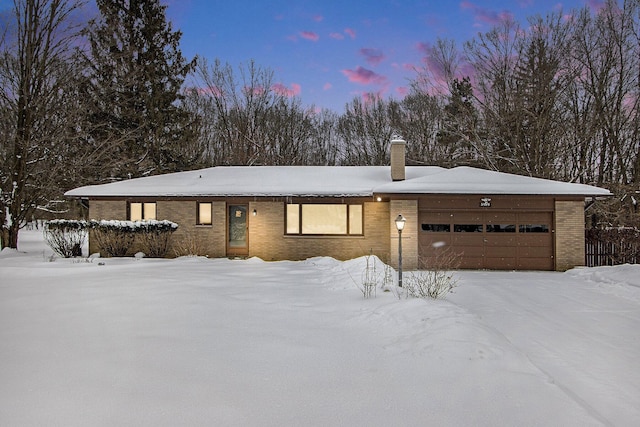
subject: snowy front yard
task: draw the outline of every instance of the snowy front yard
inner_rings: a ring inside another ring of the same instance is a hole
[[[361,278],[365,260],[341,262],[323,257],[300,262],[187,258],[172,260],[99,259],[91,263],[60,259],[49,263],[50,250],[43,244],[39,231],[21,233],[21,253],[5,250],[0,255],[0,425],[15,426],[173,426],[177,425],[238,426],[446,426],[545,425],[561,426],[636,425],[640,417],[640,266],[573,270],[566,273],[461,272],[459,286],[445,301],[398,299],[393,293],[378,291],[376,298],[364,299],[350,277]]]

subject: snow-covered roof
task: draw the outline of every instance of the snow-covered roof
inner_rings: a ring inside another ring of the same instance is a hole
[[[272,197],[293,196],[323,196],[346,197],[369,196],[376,194],[485,194],[602,196],[611,195],[608,190],[592,186],[522,176],[467,167],[458,167],[449,169],[433,166],[406,166],[406,180],[400,181],[391,181],[389,166],[220,166],[205,169],[139,178],[105,184],[80,187],[66,192],[66,196],[79,198],[102,197],[149,197],[232,196]]]

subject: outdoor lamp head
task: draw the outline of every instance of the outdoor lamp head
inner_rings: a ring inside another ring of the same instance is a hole
[[[406,220],[402,215],[397,215],[399,216],[395,219],[395,223],[398,231],[402,231],[404,228]]]

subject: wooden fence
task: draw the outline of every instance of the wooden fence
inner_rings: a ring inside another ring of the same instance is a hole
[[[633,228],[612,228],[610,229],[591,229],[585,230],[585,253],[586,257],[585,262],[588,267],[618,265],[627,263],[632,264],[640,263],[640,230]]]

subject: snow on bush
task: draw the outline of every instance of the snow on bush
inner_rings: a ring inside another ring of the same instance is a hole
[[[67,258],[82,256],[82,247],[87,237],[87,222],[82,220],[69,220],[59,219],[46,222],[43,233],[45,241],[54,252],[62,257]]]
[[[141,250],[149,257],[164,257],[167,253],[171,235],[177,228],[179,224],[166,220],[159,221],[155,220],[134,221],[114,220],[93,220],[89,221],[77,220],[53,220],[48,222],[44,232],[46,241],[54,252],[65,258],[82,255],[81,249],[90,229],[97,244],[107,255],[116,257],[125,256],[135,244],[137,239]]]
[[[136,241],[137,235],[141,251],[150,257],[162,257],[166,256],[169,246],[170,238],[172,234],[177,228],[179,224],[166,220],[159,221],[155,220],[134,221],[114,220],[92,220],[89,224],[98,245],[107,255],[115,257],[126,256]]]

